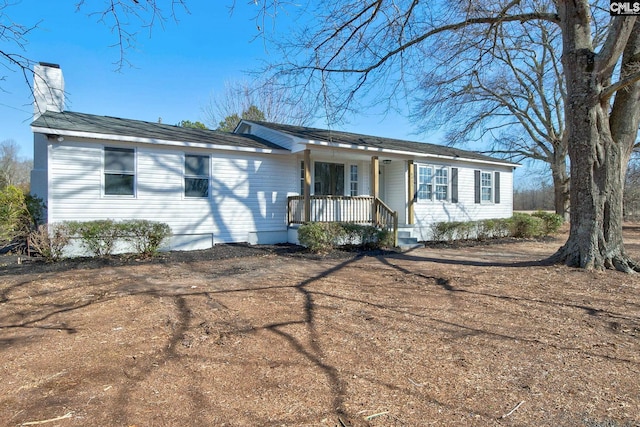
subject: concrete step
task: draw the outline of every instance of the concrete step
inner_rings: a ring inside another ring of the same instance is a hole
[[[409,237],[400,237],[400,235],[399,234],[398,241],[398,248],[399,246],[402,250],[417,248],[425,246],[424,245],[418,242],[417,238]]]

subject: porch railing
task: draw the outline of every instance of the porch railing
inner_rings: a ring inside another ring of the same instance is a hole
[[[310,213],[309,218],[311,222],[345,222],[367,224],[393,232],[395,245],[397,245],[398,221],[398,214],[379,199],[371,196],[319,196],[311,195],[310,200]],[[288,201],[288,224],[301,224],[305,222],[304,196],[289,196]]]

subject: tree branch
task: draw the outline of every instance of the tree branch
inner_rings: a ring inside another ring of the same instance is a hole
[[[368,73],[380,67],[391,58],[413,46],[422,42],[429,38],[438,34],[456,30],[470,26],[484,24],[494,24],[502,22],[521,22],[534,19],[543,20],[555,23],[559,23],[559,18],[557,14],[545,13],[528,13],[508,16],[471,18],[454,24],[444,25],[429,31],[407,42],[388,52],[372,65],[362,68],[328,68],[326,66],[314,66],[300,67],[303,69],[308,69],[318,71],[323,71],[333,73],[357,73],[361,74]]]
[[[600,51],[595,58],[597,68],[599,73],[611,74],[622,53],[636,21],[636,16],[615,16],[606,39]]]
[[[627,76],[623,79],[615,83],[608,86],[602,90],[600,97],[601,100],[604,101],[610,98],[614,93],[627,87],[631,85],[636,82],[640,81],[640,70]]]

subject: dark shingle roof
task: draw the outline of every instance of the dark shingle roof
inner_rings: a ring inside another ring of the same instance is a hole
[[[470,151],[457,149],[451,147],[427,143],[409,141],[337,131],[299,126],[277,124],[266,122],[245,120],[245,122],[250,122],[297,137],[307,140],[321,141],[372,148],[407,152],[455,158],[468,159],[509,164],[516,166],[517,164],[505,160],[492,157]]]
[[[284,149],[284,148],[261,138],[251,135],[243,135],[211,130],[195,129],[157,123],[72,112],[64,112],[60,113],[47,111],[32,123],[32,127],[49,129],[53,132],[57,131],[73,131],[109,135],[144,138],[168,141],[190,142],[249,148],[266,149]]]

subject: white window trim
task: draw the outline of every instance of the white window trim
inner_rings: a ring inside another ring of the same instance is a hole
[[[451,166],[445,165],[430,164],[418,163],[416,173],[416,202],[419,203],[451,203]],[[418,195],[420,183],[420,168],[427,168],[431,169],[431,198],[419,198]],[[440,184],[436,184],[436,170],[441,170],[443,169],[447,171],[447,195],[446,199],[438,200],[436,197],[436,186],[445,186]]]
[[[305,166],[304,159],[303,159],[299,161],[299,165],[298,172],[300,184],[299,189],[299,194],[300,196],[304,196],[305,181],[305,177],[306,171]]]
[[[480,170],[480,204],[493,204],[495,199],[495,187],[494,189],[495,182],[495,178],[494,171]],[[483,200],[483,188],[489,188],[491,192],[490,200]],[[483,186],[483,174],[487,174],[490,175],[490,186]]]
[[[212,160],[211,155],[196,153],[187,153],[182,154],[182,188],[181,195],[183,200],[207,200],[211,199],[212,195],[212,186],[211,188],[212,180]],[[197,176],[187,176],[186,171],[186,156],[192,156],[207,157],[209,160],[209,167],[207,179],[208,179],[208,195],[205,197],[187,196],[186,194],[185,178],[200,178]]]
[[[101,154],[101,198],[133,199],[137,199],[138,164],[138,152],[137,148],[133,147],[120,147],[112,145],[103,145],[100,150]],[[105,149],[110,149],[112,148],[116,148],[129,150],[133,150],[134,157],[133,188],[133,195],[126,195],[106,194],[106,189],[105,176],[107,172],[105,168]]]
[[[359,195],[360,195],[360,168],[358,164],[352,163],[348,165],[348,181],[349,183],[348,196],[355,197]],[[352,180],[352,176],[351,171],[352,167],[356,167],[356,181]],[[356,193],[354,196],[352,193],[352,189],[351,187],[354,182],[356,185]]]

